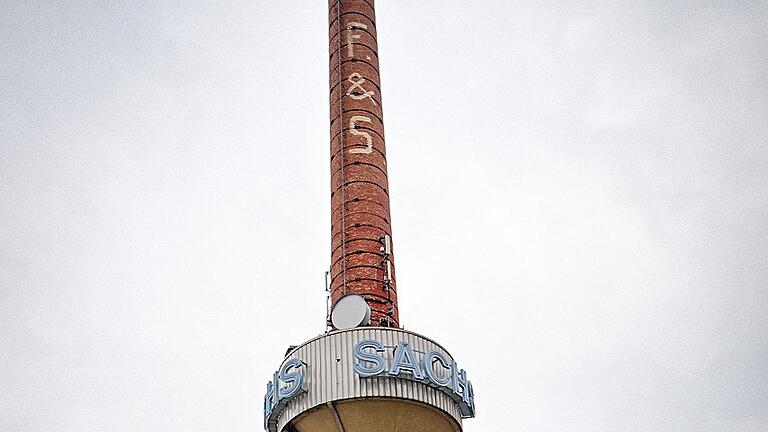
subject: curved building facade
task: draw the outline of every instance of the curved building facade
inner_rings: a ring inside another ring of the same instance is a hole
[[[331,331],[290,350],[270,383],[265,401],[265,427],[269,432],[286,431],[308,432],[331,431],[387,431],[394,421],[401,430],[416,431],[461,431],[462,419],[474,416],[474,392],[465,372],[454,358],[439,344],[419,334],[399,329],[376,327],[359,327],[354,329]]]

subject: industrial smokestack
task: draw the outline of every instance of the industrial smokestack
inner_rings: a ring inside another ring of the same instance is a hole
[[[264,427],[269,432],[315,432],[322,431],[373,432],[406,431],[461,432],[463,419],[475,416],[474,389],[466,372],[447,350],[433,340],[399,327],[390,219],[389,196],[374,8],[373,0],[329,0],[331,173],[332,211],[332,264],[329,272],[332,312],[329,318],[333,328],[302,344],[290,347],[279,367],[267,383],[264,399]]]
[[[361,296],[371,309],[371,326],[399,327],[395,277],[384,132],[374,0],[329,0],[330,101],[332,245],[330,278],[331,302],[333,308],[342,297],[353,294]]]

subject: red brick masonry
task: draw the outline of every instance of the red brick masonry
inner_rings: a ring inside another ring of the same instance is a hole
[[[331,295],[333,305],[346,294],[357,294],[365,298],[372,310],[371,325],[399,327],[399,322],[394,267],[394,256],[385,257],[381,251],[383,235],[391,236],[391,227],[389,197],[375,16],[373,0],[329,0],[329,34],[332,225]],[[385,284],[385,258],[390,260],[391,284]]]

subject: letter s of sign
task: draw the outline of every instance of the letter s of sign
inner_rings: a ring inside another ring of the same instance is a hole
[[[349,153],[354,154],[368,154],[372,153],[373,143],[371,135],[366,132],[357,129],[357,122],[373,123],[372,122],[371,118],[363,116],[356,115],[351,117],[349,121],[350,134],[357,136],[363,136],[366,141],[367,147],[363,148],[353,148],[349,150]]]
[[[385,352],[384,346],[379,341],[371,340],[362,340],[357,343],[354,348],[354,356],[356,361],[353,367],[354,371],[361,377],[372,377],[383,373],[386,367],[384,358],[381,354]],[[374,349],[373,353],[364,351],[368,349]]]
[[[288,385],[285,387],[278,387],[280,399],[288,399],[296,395],[301,391],[305,390],[304,385],[304,379],[303,375],[299,369],[303,364],[303,362],[297,359],[291,359],[282,366],[279,372],[279,380]]]

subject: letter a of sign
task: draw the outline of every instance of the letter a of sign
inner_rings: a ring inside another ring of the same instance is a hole
[[[389,375],[396,376],[400,375],[403,372],[410,372],[414,379],[420,380],[424,378],[420,370],[419,364],[416,360],[414,353],[408,343],[401,341],[396,347],[391,366],[388,372]]]

